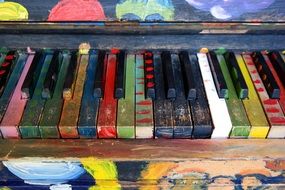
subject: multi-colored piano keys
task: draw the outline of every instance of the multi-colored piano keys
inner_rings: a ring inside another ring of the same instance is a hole
[[[130,139],[139,138],[229,138],[285,138],[285,84],[283,75],[285,62],[283,53],[276,51],[267,51],[240,53],[229,52],[221,49],[214,51],[203,49],[197,54],[186,51],[165,51],[151,50],[136,52],[124,50],[94,50],[83,46],[79,51],[71,50],[51,50],[47,49],[32,51],[0,49],[0,138],[126,138]]]

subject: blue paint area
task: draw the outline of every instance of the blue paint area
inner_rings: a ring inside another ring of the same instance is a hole
[[[160,13],[157,13],[153,14],[146,16],[145,20],[148,21],[159,21],[164,20],[164,17],[159,14]]]
[[[128,13],[122,16],[122,20],[136,21],[140,21],[142,19],[137,15],[132,13]]]
[[[161,127],[155,128],[155,136],[158,138],[173,138],[173,128],[171,127],[165,127],[159,126]]]
[[[227,20],[227,19],[236,18],[242,15],[242,14],[256,12],[260,11],[260,10],[268,8],[271,4],[273,4],[275,0],[227,0],[229,1],[221,0],[186,0],[189,4],[198,9],[205,11],[209,11],[215,18]]]
[[[174,138],[190,138],[192,137],[192,133],[193,129],[192,131],[193,128],[188,126],[180,126],[178,127],[174,126]]]
[[[8,187],[13,190],[50,190],[52,185],[34,185],[25,183],[25,181],[12,173],[1,163],[0,164],[0,168],[2,168],[0,171],[0,188],[3,187]],[[88,190],[89,188],[90,187],[95,185],[95,181],[93,177],[84,170],[84,173],[79,176],[79,177],[72,179],[70,179],[67,183],[63,183],[69,185],[72,187],[72,190]],[[83,166],[79,163],[78,163],[81,168],[83,168]],[[59,167],[58,172],[61,171]]]
[[[81,103],[80,113],[78,125],[78,131],[81,138],[96,138],[97,135],[96,130],[96,123],[99,104],[99,99],[95,98],[94,99],[93,93],[95,76],[97,64],[98,55],[96,51],[92,49],[89,53],[89,61],[87,69],[86,80],[84,87],[83,95]]]

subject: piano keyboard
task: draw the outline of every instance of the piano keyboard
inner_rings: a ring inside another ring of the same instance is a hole
[[[272,51],[237,53],[221,49],[214,51],[203,49],[198,53],[192,53],[185,51],[151,51],[133,52],[114,50],[50,50],[46,49],[31,51],[0,49],[0,138],[124,138],[128,139],[141,138],[285,138],[285,57],[282,52]]]

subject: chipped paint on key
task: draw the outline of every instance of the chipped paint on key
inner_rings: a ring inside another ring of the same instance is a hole
[[[269,130],[268,138],[284,138],[285,136],[285,118],[279,103],[277,99],[270,99],[270,98],[260,77],[254,64],[251,56],[247,54],[243,54],[243,57],[247,67],[256,90],[258,94],[264,110],[271,127],[270,132]]]
[[[145,82],[144,75],[144,65],[143,56],[141,55],[136,55],[136,138],[153,138],[153,104],[151,99],[146,99],[144,82]]]

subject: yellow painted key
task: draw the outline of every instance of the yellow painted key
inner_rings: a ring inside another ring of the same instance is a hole
[[[249,120],[251,125],[251,129],[250,131],[249,138],[266,138],[267,135],[269,130],[269,125],[267,121],[266,116],[264,112],[258,96],[253,83],[251,79],[250,74],[248,71],[244,61],[241,55],[236,54],[236,58],[239,66],[241,70],[243,76],[245,80],[249,90],[248,99],[243,99],[243,103]]]

